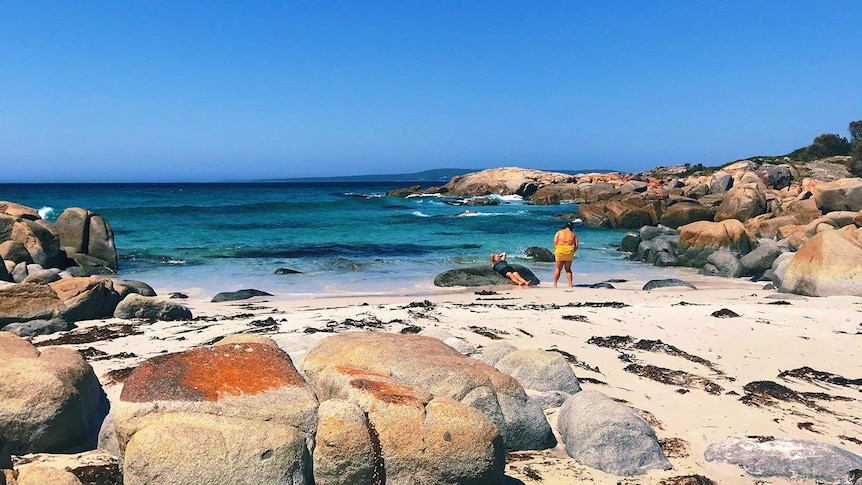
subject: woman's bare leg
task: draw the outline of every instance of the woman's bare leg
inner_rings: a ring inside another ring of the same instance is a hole
[[[573,261],[565,261],[564,264],[565,269],[569,287],[573,287],[573,273],[571,268],[572,262]]]
[[[553,286],[557,288],[557,283],[563,266],[563,262],[561,261],[555,261],[555,266],[553,278]]]

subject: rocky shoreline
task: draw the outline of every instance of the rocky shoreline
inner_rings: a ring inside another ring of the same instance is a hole
[[[830,393],[792,390],[747,364],[731,329],[716,329],[704,320],[738,319],[759,332],[753,342],[781,340],[788,350],[800,340],[778,334],[756,305],[791,304],[772,291],[836,298],[861,297],[862,180],[842,175],[836,160],[824,160],[805,167],[738,162],[711,173],[681,176],[676,168],[635,175],[605,174],[572,175],[508,168],[469,174],[426,192],[476,196],[517,194],[544,205],[572,199],[581,203],[577,216],[590,226],[639,229],[624,236],[619,249],[648,264],[697,267],[704,274],[760,281],[740,313],[724,307],[692,314],[690,307],[714,305],[718,298],[685,281],[603,282],[578,290],[529,289],[508,294],[508,282],[486,267],[456,269],[437,276],[438,286],[485,286],[482,292],[415,301],[356,302],[287,308],[272,295],[251,289],[217,295],[206,304],[161,298],[144,282],[116,279],[117,256],[110,224],[89,210],[70,208],[52,225],[31,208],[0,202],[0,361],[0,485],[70,484],[248,484],[569,483],[573,477],[613,483],[716,484],[701,473],[753,477],[853,484],[862,476],[862,457],[846,449],[862,446],[858,401],[859,378],[842,376],[852,364],[820,368],[828,348],[851,347],[843,358],[857,362],[851,312],[840,317],[786,307],[788,317],[830,321],[832,335],[807,327],[799,338],[818,338],[816,355],[790,363],[791,378],[830,387]],[[696,411],[678,419],[670,410],[683,394],[696,409],[735,409],[703,429]],[[765,433],[754,435],[730,422],[736,414],[744,415]],[[683,340],[698,351],[691,354],[658,338]],[[746,296],[734,292],[719,301],[742,302]],[[779,424],[802,418],[796,432]],[[535,258],[548,258],[546,249],[530,248]],[[685,421],[705,437],[699,438],[685,431]],[[609,287],[622,301],[606,301]],[[722,354],[702,344],[712,338]],[[669,357],[689,362],[673,369]],[[655,311],[668,317],[656,322]]]
[[[763,163],[747,160],[732,163],[706,174],[686,166],[660,168],[636,174],[567,174],[515,168],[490,169],[453,178],[447,185],[422,190],[417,187],[389,192],[393,195],[437,194],[455,196],[519,195],[534,204],[553,205],[566,201],[580,204],[576,215],[589,227],[636,229],[621,241],[621,249],[631,254],[632,259],[660,266],[685,266],[697,268],[704,274],[727,277],[747,277],[769,282],[782,291],[812,296],[862,295],[862,178],[852,177],[848,169],[852,157],[832,157],[804,163],[784,159],[783,163]]]

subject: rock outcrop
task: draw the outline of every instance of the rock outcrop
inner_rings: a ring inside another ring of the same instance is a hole
[[[839,230],[828,230],[817,234],[803,244],[789,262],[778,282],[778,287],[783,291],[812,296],[849,295],[862,296],[862,229],[851,224]]]
[[[307,353],[304,370],[316,389],[342,400],[351,386],[367,386],[361,381],[351,384],[351,373],[370,379],[372,388],[395,389],[411,395],[410,402],[423,402],[423,396],[448,397],[462,404],[479,411],[498,428],[506,450],[543,449],[554,445],[555,441],[541,408],[529,405],[525,391],[515,379],[481,362],[465,357],[452,348],[435,339],[423,336],[376,333],[344,333],[325,339]],[[455,412],[451,404],[444,404]],[[338,390],[329,387],[337,384]]]
[[[505,285],[513,285],[516,283],[501,275],[488,266],[475,266],[473,267],[459,268],[446,271],[437,275],[434,280],[435,286],[445,287],[458,286],[482,286]],[[531,270],[521,265],[509,263],[521,276],[533,285],[538,285],[540,281]]]

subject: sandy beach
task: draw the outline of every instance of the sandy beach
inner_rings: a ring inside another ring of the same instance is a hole
[[[514,483],[560,484],[577,482],[643,484],[677,483],[669,479],[690,475],[704,476],[718,483],[802,483],[754,479],[738,467],[704,460],[706,446],[730,437],[756,436],[818,440],[862,454],[862,407],[860,403],[862,297],[807,298],[763,289],[762,283],[702,277],[690,280],[698,290],[676,287],[642,291],[642,281],[615,283],[616,289],[553,288],[546,284],[534,288],[490,287],[410,295],[375,295],[297,300],[276,296],[226,303],[212,303],[203,297],[186,300],[196,319],[190,322],[139,322],[114,319],[83,322],[71,333],[34,338],[36,345],[60,344],[85,352],[111,401],[117,401],[126,374],[146,358],[205,345],[231,333],[254,333],[272,337],[301,370],[306,349],[337,331],[422,332],[442,339],[451,334],[458,349],[471,354],[496,341],[505,341],[521,349],[556,350],[568,358],[584,389],[597,390],[636,409],[653,427],[674,469],[631,478],[616,477],[579,464],[566,455],[562,443],[552,450],[512,453],[507,458],[506,476]],[[796,392],[780,400],[759,392],[757,386],[745,386],[756,381],[772,381]],[[849,379],[847,386],[814,380],[815,374],[799,371],[779,377],[784,372],[807,367]],[[555,429],[556,409],[545,411]]]

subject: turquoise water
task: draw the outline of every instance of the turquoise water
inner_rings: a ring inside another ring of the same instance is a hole
[[[45,218],[53,221],[66,207],[83,207],[103,215],[112,225],[120,258],[120,277],[145,281],[161,291],[182,291],[201,296],[243,288],[255,288],[273,293],[313,296],[348,293],[417,292],[432,290],[434,275],[452,268],[487,263],[490,252],[508,251],[510,260],[530,267],[543,282],[551,280],[554,264],[534,262],[520,255],[530,246],[551,247],[555,231],[562,225],[556,214],[577,212],[577,205],[533,206],[515,198],[501,198],[497,206],[465,206],[462,199],[435,197],[396,198],[383,195],[387,191],[410,183],[387,183],[103,184],[0,185],[0,200],[14,201],[40,210]],[[592,283],[611,278],[644,279],[674,275],[674,269],[659,269],[624,260],[616,248],[625,231],[581,227],[576,230],[582,245],[573,266],[577,282]],[[276,268],[290,268],[302,274],[274,275]]]

